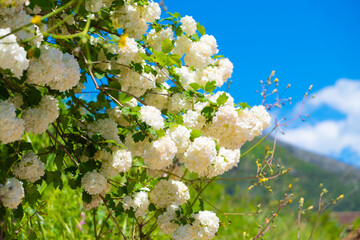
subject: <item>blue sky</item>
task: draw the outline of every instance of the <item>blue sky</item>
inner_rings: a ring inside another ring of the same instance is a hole
[[[184,0],[180,1],[164,0],[169,12],[179,12],[182,16],[189,15],[205,27],[207,34],[214,35],[219,46],[219,53],[230,59],[234,64],[233,82],[230,91],[236,102],[247,102],[251,105],[260,104],[262,99],[254,91],[260,88],[259,80],[265,80],[272,70],[276,70],[276,75],[280,80],[280,84],[284,89],[289,82],[292,86],[285,96],[294,98],[292,108],[287,108],[274,116],[289,118],[296,113],[303,94],[311,84],[315,85],[312,92],[317,94],[317,98],[305,105],[304,113],[308,113],[312,116],[304,123],[296,122],[283,130],[287,133],[281,140],[290,142],[300,147],[342,160],[360,167],[360,128],[356,125],[360,117],[360,80],[360,1],[355,0],[343,1],[308,1],[263,0],[253,1],[226,1]]]

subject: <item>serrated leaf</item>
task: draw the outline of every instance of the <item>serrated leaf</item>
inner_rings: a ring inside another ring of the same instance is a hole
[[[31,107],[36,106],[40,103],[42,96],[41,97],[41,92],[37,89],[36,88],[31,86],[29,89],[30,90],[26,92],[24,98],[23,98],[26,103]]]
[[[91,203],[92,199],[92,195],[88,194],[85,190],[83,190],[82,197],[83,202],[90,203]]]
[[[63,165],[63,161],[65,154],[65,152],[61,150],[57,152],[55,159],[55,161],[54,161],[56,165],[58,170],[61,170]]]
[[[138,132],[136,133],[132,136],[132,137],[135,143],[141,141],[143,141],[145,139],[146,135],[142,132]]]
[[[162,42],[162,50],[164,53],[168,53],[173,49],[173,45],[172,41],[168,39],[164,39]]]
[[[197,129],[193,129],[190,134],[190,138],[193,142],[194,139],[199,137],[203,135],[201,131]]]
[[[176,26],[174,30],[177,37],[178,36],[179,37],[183,35],[183,31],[180,25],[179,25],[177,26]]]
[[[205,91],[210,92],[211,92],[216,89],[216,81],[210,81],[212,82],[207,82],[205,86]]]
[[[23,217],[24,213],[23,209],[22,204],[19,204],[18,206],[13,212],[15,218],[21,220]]]
[[[215,117],[215,109],[211,107],[207,106],[206,108],[205,106],[201,112],[201,114],[207,118],[207,119],[211,119],[214,115]]]
[[[180,68],[182,66],[182,62],[180,56],[176,54],[172,54],[171,56],[170,54],[170,60],[171,64],[172,64]]]
[[[192,83],[188,85],[191,87],[196,91],[202,87],[197,83]]]
[[[225,92],[219,96],[216,101],[219,106],[220,106],[226,103],[228,99],[228,97]]]
[[[224,55],[215,55],[214,54],[213,59],[224,58]]]
[[[205,28],[198,22],[197,23],[197,29],[202,36],[206,34]]]

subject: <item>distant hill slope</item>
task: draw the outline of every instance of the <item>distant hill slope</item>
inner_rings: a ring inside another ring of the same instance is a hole
[[[274,192],[273,194],[266,193],[267,190],[262,187],[256,187],[249,191],[246,189],[251,185],[251,181],[219,181],[225,185],[228,193],[233,194],[238,186],[242,194],[249,194],[250,197],[260,199],[265,205],[271,200],[280,199],[290,183],[293,185],[293,190],[296,198],[304,197],[307,204],[317,205],[320,191],[319,186],[322,182],[329,192],[327,195],[329,199],[335,198],[341,194],[345,195],[344,199],[340,200],[332,209],[338,211],[360,211],[360,170],[333,159],[302,150],[294,146],[282,142],[278,142],[275,151],[274,160],[287,168],[293,169],[289,173],[269,182]],[[256,174],[256,167],[255,163],[256,159],[263,159],[264,155],[264,151],[267,146],[272,150],[273,143],[271,139],[264,141],[251,152],[241,159],[238,167],[225,174],[222,178],[239,178],[253,176]],[[253,142],[245,145],[241,149],[243,153],[252,146],[258,139]],[[296,202],[293,207],[298,207]]]

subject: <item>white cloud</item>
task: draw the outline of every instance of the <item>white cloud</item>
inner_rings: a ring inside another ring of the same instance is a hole
[[[315,152],[330,156],[341,158],[342,152],[349,150],[358,155],[358,163],[354,164],[360,164],[360,80],[343,79],[338,80],[335,84],[324,88],[320,90],[316,93],[316,98],[306,104],[304,111],[308,113],[313,113],[325,106],[329,107],[345,115],[345,118],[339,120],[333,119],[322,119],[312,124],[308,122],[301,124],[296,128],[285,129],[285,135],[279,136],[280,139],[302,148]],[[299,103],[297,109],[301,103]]]

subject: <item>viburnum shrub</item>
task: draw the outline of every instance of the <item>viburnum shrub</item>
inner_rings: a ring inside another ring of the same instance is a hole
[[[11,226],[14,221],[21,221],[23,205],[27,204],[35,209],[41,202],[40,186],[52,184],[61,190],[65,179],[72,189],[82,189],[84,209],[88,210],[104,205],[123,239],[128,239],[124,230],[135,224],[135,238],[152,239],[156,228],[175,239],[213,239],[219,227],[219,219],[214,212],[204,209],[201,193],[218,176],[238,165],[241,145],[257,136],[270,126],[271,117],[263,105],[251,107],[245,104],[235,104],[231,94],[216,89],[227,83],[232,74],[233,66],[230,60],[218,54],[216,39],[191,17],[168,13],[168,18],[160,19],[161,9],[158,3],[145,0],[46,0],[0,0],[0,146],[1,150],[0,189],[1,236],[13,236],[17,234]],[[259,170],[257,176],[259,185],[268,180]],[[135,219],[120,227],[117,222],[125,217]],[[287,170],[282,170],[276,175],[283,174]]]

